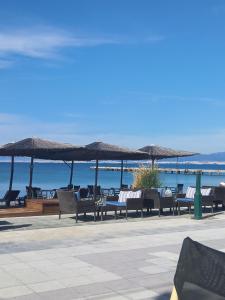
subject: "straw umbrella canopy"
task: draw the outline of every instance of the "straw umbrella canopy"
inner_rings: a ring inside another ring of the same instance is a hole
[[[31,157],[30,169],[29,190],[32,186],[34,160],[35,158],[42,159],[55,159],[54,156],[61,154],[65,151],[72,150],[77,153],[77,158],[81,158],[82,150],[85,147],[80,147],[69,144],[65,144],[42,139],[38,138],[27,138],[14,143],[10,143],[0,147],[0,156],[10,156],[12,157],[10,182],[9,189],[12,189],[12,185],[14,168],[14,156]],[[71,165],[71,174],[72,174],[73,169]],[[71,175],[70,178],[73,176]],[[73,166],[73,161],[72,164]]]
[[[154,169],[154,164],[155,160],[158,160],[167,158],[184,157],[191,156],[199,154],[199,153],[192,152],[179,150],[175,150],[170,148],[167,148],[156,145],[152,145],[148,146],[145,146],[139,149],[139,150],[144,152],[148,154],[149,157],[152,161],[152,166]]]
[[[93,156],[96,161],[95,176],[95,191],[97,186],[98,180],[98,168],[99,160],[121,160],[121,171],[120,186],[122,186],[123,178],[123,160],[140,160],[147,159],[149,155],[140,151],[134,151],[127,148],[122,148],[122,147],[101,142],[93,142],[93,143],[86,145],[86,148],[91,151]]]

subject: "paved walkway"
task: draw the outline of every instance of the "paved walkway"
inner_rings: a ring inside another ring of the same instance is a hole
[[[56,216],[33,217],[6,219],[0,219],[0,299],[31,300],[55,300],[59,299],[70,300],[91,299],[95,300],[156,299],[161,300],[168,299],[173,285],[173,278],[181,245],[184,238],[188,236],[207,245],[225,252],[225,214],[218,214],[213,217],[198,221],[190,219],[187,215],[173,217],[149,218],[99,222],[89,222],[74,224],[74,220],[68,216],[64,216],[62,220],[58,220]]]

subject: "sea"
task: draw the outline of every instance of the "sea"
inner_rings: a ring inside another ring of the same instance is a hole
[[[40,187],[43,189],[55,189],[67,186],[69,182],[70,174],[70,167],[64,163],[40,162],[35,162],[33,176],[33,186]],[[74,169],[73,184],[84,187],[88,185],[94,184],[95,173],[94,169],[91,169],[91,166],[95,166],[95,162],[89,162],[87,163],[74,163]],[[21,191],[20,196],[25,195],[25,188],[28,184],[29,180],[29,162],[16,162],[15,167],[13,185],[13,189],[17,189]],[[168,174],[160,173],[160,179],[163,186],[175,186],[179,183],[184,184],[185,189],[190,185],[195,185],[196,177],[195,175],[174,174]],[[209,170],[225,170],[225,164],[219,164],[183,163],[178,165],[172,162],[170,163],[161,163],[157,166],[164,168],[176,168]],[[98,182],[101,187],[109,188],[112,187],[118,188],[120,184],[120,172],[116,171],[108,171],[100,170]],[[7,190],[9,185],[10,171],[10,162],[5,162],[0,162],[0,195],[2,197]],[[219,175],[218,176],[202,175],[202,185],[218,185],[221,181],[225,181],[225,176]],[[130,185],[132,184],[134,178],[134,174],[130,172],[124,172],[123,183]],[[103,162],[98,165],[101,166],[121,166],[117,163],[109,162]],[[123,167],[136,167],[140,166],[140,163],[125,163]]]

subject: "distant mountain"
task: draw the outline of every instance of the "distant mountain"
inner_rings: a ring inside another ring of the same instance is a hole
[[[190,162],[194,161],[203,162],[225,162],[225,152],[216,152],[218,153],[205,154],[201,154],[189,157],[187,157],[179,158],[179,162],[189,161]],[[176,159],[172,158],[170,159],[166,159],[161,161],[173,161]]]

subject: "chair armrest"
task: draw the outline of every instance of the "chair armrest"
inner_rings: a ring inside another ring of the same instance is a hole
[[[143,209],[144,203],[144,198],[128,198],[126,202],[128,210],[129,209]]]
[[[211,195],[207,196],[202,196],[202,205],[205,205],[203,204],[208,205],[213,205],[214,199],[215,198]]]
[[[80,201],[75,201],[77,209],[78,208],[82,208],[95,206],[95,201],[93,200],[78,200]]]
[[[160,201],[160,208],[170,208],[175,206],[175,201],[173,197],[161,197],[159,203]]]

